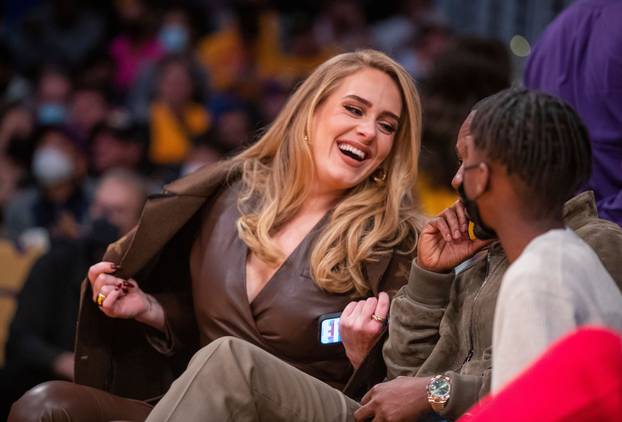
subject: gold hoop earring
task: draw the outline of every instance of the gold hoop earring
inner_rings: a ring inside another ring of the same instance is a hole
[[[384,168],[380,168],[376,170],[377,171],[373,174],[372,178],[375,183],[379,185],[384,185],[385,181],[386,181],[387,173],[385,169]]]

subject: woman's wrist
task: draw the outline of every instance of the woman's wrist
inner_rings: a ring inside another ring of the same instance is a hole
[[[158,301],[151,295],[145,293],[145,299],[147,303],[145,309],[140,313],[136,315],[135,320],[163,332],[165,329],[165,322],[164,311],[162,307]]]

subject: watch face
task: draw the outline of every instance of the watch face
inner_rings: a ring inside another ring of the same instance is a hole
[[[438,378],[431,381],[429,385],[429,393],[434,396],[439,397],[445,397],[449,395],[450,391],[450,384],[443,378]]]

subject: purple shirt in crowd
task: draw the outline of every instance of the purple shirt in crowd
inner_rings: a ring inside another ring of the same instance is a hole
[[[524,76],[524,83],[527,88],[544,91],[563,99],[575,108],[588,128],[592,142],[593,158],[593,172],[587,187],[595,191],[599,215],[622,226],[622,0],[579,0],[562,12],[548,27],[534,49],[528,61]]]

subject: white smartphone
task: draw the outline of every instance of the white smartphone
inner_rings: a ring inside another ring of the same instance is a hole
[[[341,313],[332,313],[320,316],[319,321],[319,335],[321,344],[331,344],[340,343],[341,339],[339,329],[339,325],[340,317]]]

